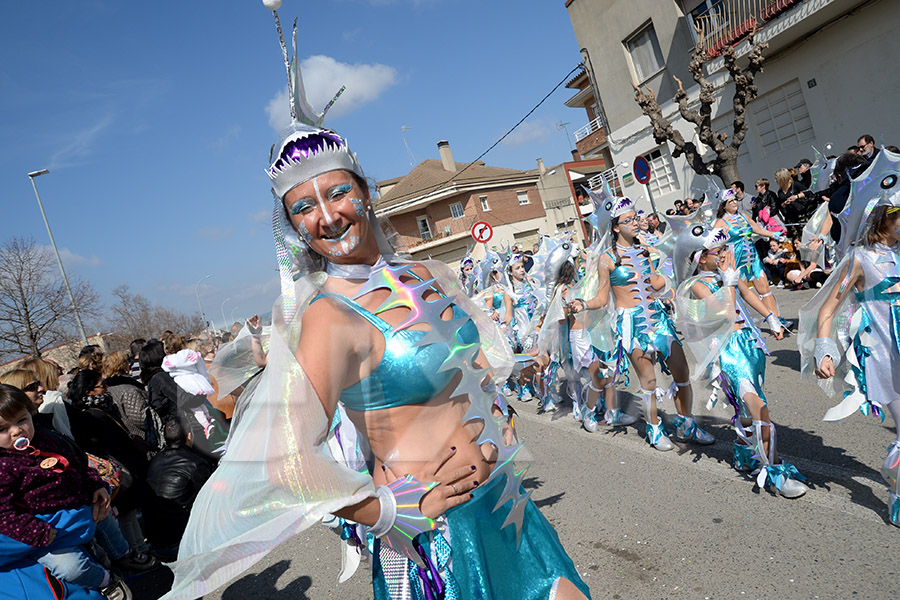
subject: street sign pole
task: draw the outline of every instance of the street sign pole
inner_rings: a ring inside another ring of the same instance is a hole
[[[638,156],[634,159],[633,166],[633,173],[637,181],[644,186],[653,211],[655,214],[657,211],[649,184],[651,169],[649,162],[642,156]]]
[[[658,212],[656,208],[653,196],[648,182],[645,186],[644,186],[646,190],[649,201],[651,205],[653,213],[657,213]]]

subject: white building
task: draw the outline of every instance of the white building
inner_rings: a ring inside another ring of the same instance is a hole
[[[755,20],[758,24],[757,38],[768,42],[764,72],[757,76],[758,97],[746,110],[750,129],[740,152],[739,169],[749,192],[755,179],[766,176],[774,185],[775,169],[795,166],[801,158],[814,158],[811,145],[828,154],[841,154],[863,134],[872,134],[879,143],[900,145],[900,125],[893,112],[900,89],[900,80],[889,62],[900,49],[900,3],[895,0],[567,0],[566,5],[589,77],[591,94],[581,90],[566,105],[585,107],[589,129],[605,128],[605,143],[594,151],[597,156],[609,152],[608,164],[631,163],[638,154],[647,157],[653,169],[649,187],[660,211],[672,207],[674,200],[697,195],[707,185],[681,158],[673,159],[669,145],[655,143],[648,118],[643,115],[634,99],[633,83],[655,91],[664,113],[687,139],[696,139],[693,125],[682,120],[672,99],[677,89],[673,76],[682,80],[691,98],[696,99],[699,90],[687,69],[696,36],[694,24],[703,24],[707,31],[705,72],[717,86],[719,99],[713,111],[715,129],[731,133],[733,87],[729,84],[720,53],[725,44],[735,45],[739,60],[750,49],[746,38]],[[637,199],[646,196],[644,189],[620,166],[617,172],[625,194]]]

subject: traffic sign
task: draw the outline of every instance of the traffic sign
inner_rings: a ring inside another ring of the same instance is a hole
[[[479,221],[474,224],[471,231],[472,236],[476,242],[487,243],[491,238],[493,234],[493,229],[489,224],[483,221]]]
[[[651,169],[648,161],[643,156],[639,156],[634,159],[633,166],[633,172],[635,177],[640,184],[646,184],[649,182]]]

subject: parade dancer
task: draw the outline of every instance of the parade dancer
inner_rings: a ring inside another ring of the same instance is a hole
[[[467,254],[460,263],[460,269],[459,280],[467,296],[471,298],[475,296],[480,291],[477,285],[478,281],[475,272],[475,261]]]
[[[681,344],[676,335],[674,324],[658,298],[667,286],[666,279],[656,272],[646,250],[640,246],[637,237],[638,227],[633,201],[628,198],[617,198],[609,211],[611,216],[610,230],[613,234],[612,249],[600,255],[598,294],[589,300],[577,298],[569,306],[573,313],[605,307],[612,301],[616,309],[616,371],[628,377],[628,364],[622,355],[627,354],[630,362],[637,372],[641,385],[640,394],[647,427],[647,439],[651,446],[661,451],[673,450],[674,446],[657,414],[657,401],[655,363],[659,362],[664,372],[671,373],[674,380],[669,392],[675,389],[674,397],[677,413],[673,420],[675,439],[710,445],[716,440],[696,424],[692,414],[692,393],[689,370]]]
[[[858,219],[843,222],[842,238],[847,244],[848,251],[823,287],[800,312],[800,329],[801,373],[808,377],[814,373],[827,393],[840,399],[841,403],[825,412],[825,420],[834,421],[846,418],[857,410],[884,418],[884,409],[891,413],[896,427],[900,424],[900,334],[900,200],[898,181],[900,156],[896,155],[893,164],[883,170],[870,170],[854,184],[873,190],[871,203],[862,198],[872,212],[868,217],[861,210]],[[900,488],[897,483],[900,466],[900,430],[888,449],[888,454],[882,466],[882,474],[889,486],[888,517],[893,525],[900,526]],[[850,202],[860,201],[855,196]]]
[[[507,406],[493,388],[509,374],[513,360],[497,326],[462,292],[456,275],[439,261],[413,262],[398,259],[377,222],[361,166],[341,136],[322,127],[323,115],[312,112],[305,100],[297,56],[288,64],[293,121],[273,147],[268,171],[275,197],[273,223],[283,293],[274,306],[268,362],[237,426],[231,430],[228,452],[195,501],[174,569],[175,581],[167,599],[199,597],[235,577],[282,542],[331,514],[365,527],[358,539],[363,550],[370,534],[374,538],[373,595],[377,600],[407,598],[582,599],[590,594],[552,529],[521,485],[526,470],[514,462],[520,449]],[[367,459],[360,470],[349,467],[326,446],[334,415],[341,405],[357,431]]]
[[[772,484],[785,498],[796,498],[806,493],[808,487],[801,482],[805,479],[794,466],[779,459],[776,447],[775,426],[770,419],[764,387],[767,348],[759,330],[755,325],[747,307],[760,312],[768,311],[765,304],[738,275],[735,257],[725,246],[729,236],[724,228],[711,228],[697,225],[683,231],[678,237],[675,256],[676,271],[680,284],[676,293],[676,320],[697,363],[694,373],[707,379],[713,389],[710,404],[715,405],[718,390],[722,391],[735,411],[733,422],[738,439],[734,443],[734,467],[740,471],[754,473],[760,489]],[[780,338],[782,325],[772,312],[767,312],[766,323]]]
[[[784,233],[768,231],[746,214],[738,210],[738,200],[733,188],[717,192],[721,199],[716,215],[717,219],[713,226],[717,228],[726,228],[729,234],[728,243],[732,245],[739,275],[746,283],[751,283],[766,306],[765,314],[771,312],[781,321],[778,306],[761,260],[752,239],[753,234],[766,238],[773,238],[779,241],[784,241]]]

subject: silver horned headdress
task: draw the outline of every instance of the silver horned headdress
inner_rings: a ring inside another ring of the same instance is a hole
[[[723,246],[728,242],[729,236],[726,228],[714,228],[700,224],[696,224],[691,227],[684,229],[678,236],[675,250],[674,263],[676,279],[679,284],[683,282],[692,275],[699,261],[701,251]]]
[[[351,172],[364,182],[365,176],[356,156],[349,148],[346,140],[333,131],[322,127],[326,113],[344,90],[343,86],[320,114],[307,101],[297,51],[297,25],[295,20],[293,28],[293,55],[289,58],[277,9],[281,4],[280,0],[264,0],[264,5],[273,12],[287,74],[291,116],[291,123],[280,135],[270,154],[267,172],[271,180],[274,199],[273,214],[273,232],[280,275],[284,316],[286,323],[295,315],[298,307],[294,291],[294,281],[311,272],[325,270],[325,259],[310,249],[306,242],[301,239],[290,222],[282,202],[285,194],[295,187],[323,173],[338,170]],[[394,251],[375,215],[374,210],[370,207],[366,216],[376,238],[380,252],[387,259],[394,257]]]

